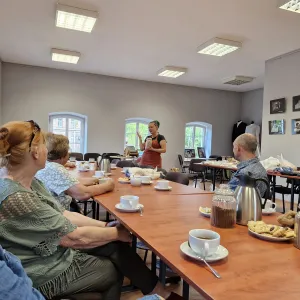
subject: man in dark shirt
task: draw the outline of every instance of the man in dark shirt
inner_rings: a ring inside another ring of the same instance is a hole
[[[235,175],[241,174],[245,174],[249,175],[253,178],[257,179],[261,178],[268,181],[267,173],[265,169],[260,162],[255,153],[257,148],[257,141],[255,136],[251,134],[243,134],[236,138],[233,144],[233,150],[235,158],[241,162],[237,165],[238,169],[234,174],[229,183],[229,185],[234,191],[239,184],[239,180]],[[266,184],[262,182],[257,182],[257,187],[262,198],[265,194],[267,188]]]

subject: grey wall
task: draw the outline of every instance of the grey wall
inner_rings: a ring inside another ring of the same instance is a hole
[[[161,133],[165,135],[168,142],[167,154],[163,155],[163,166],[167,169],[178,164],[177,154],[184,151],[184,130],[186,122],[200,121],[211,123],[213,132],[212,137],[212,152],[224,155],[230,155],[232,151],[231,134],[233,124],[240,119],[241,101],[241,94],[233,92],[213,90],[147,82],[73,72],[3,63],[3,97],[2,101],[3,115],[3,121],[34,119],[40,124],[42,128],[48,130],[48,114],[52,112],[68,111],[88,115],[88,152],[122,152],[124,140],[124,123],[126,118],[141,117],[161,120]]]
[[[262,122],[263,99],[263,89],[258,89],[256,90],[250,91],[242,94],[241,115],[241,119],[245,122],[249,124],[252,120],[256,124],[261,126]]]
[[[282,153],[284,157],[293,163],[297,166],[300,166],[300,158],[298,150],[300,146],[300,135],[292,135],[291,124],[291,119],[300,118],[300,112],[292,112],[292,97],[295,96],[300,95],[300,86],[299,82],[300,74],[300,51],[288,54],[287,54],[278,58],[267,61],[266,66],[263,109],[263,130],[262,157],[264,158],[278,155]],[[277,120],[284,119],[286,122],[286,133],[283,135],[269,135],[268,120]],[[270,101],[276,99],[286,97],[286,112],[282,114],[270,114]]]
[[[2,62],[0,58],[0,124],[2,124]]]

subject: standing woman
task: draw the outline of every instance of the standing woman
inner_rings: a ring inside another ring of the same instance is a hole
[[[142,156],[140,161],[140,165],[143,165],[161,168],[162,164],[161,153],[166,153],[166,141],[164,136],[160,134],[159,134],[158,130],[160,125],[160,123],[156,120],[149,123],[148,127],[151,135],[147,136],[144,142],[143,143],[142,138],[139,132],[137,132],[138,138],[139,136],[139,141],[140,149],[144,152]]]

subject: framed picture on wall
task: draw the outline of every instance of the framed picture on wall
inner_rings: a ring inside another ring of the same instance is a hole
[[[300,119],[292,119],[292,133],[293,135],[300,134]]]
[[[206,158],[205,149],[204,147],[197,147],[198,155],[199,158]]]
[[[285,134],[285,120],[272,120],[270,121],[269,122],[269,134],[272,135],[280,135]]]
[[[270,114],[284,113],[286,110],[286,100],[285,98],[282,98],[278,99],[270,101]]]
[[[293,109],[294,113],[296,111],[300,111],[300,96],[294,96],[293,99]]]
[[[194,158],[196,157],[195,150],[196,149],[185,149],[184,152],[184,158]]]

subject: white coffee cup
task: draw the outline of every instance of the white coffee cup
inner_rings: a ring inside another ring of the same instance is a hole
[[[71,162],[75,162],[76,161],[76,157],[69,157],[69,161]]]
[[[111,164],[111,169],[116,169],[116,164]]]
[[[149,176],[141,176],[142,182],[142,183],[146,184],[151,182],[151,177]]]
[[[210,230],[202,229],[194,229],[189,232],[189,244],[192,250],[199,255],[204,258],[213,254],[216,252],[220,244],[220,235],[216,232]]]
[[[89,168],[89,166],[84,163],[80,163],[78,166],[79,170],[82,171],[90,169]]]
[[[134,209],[138,206],[139,202],[139,197],[137,196],[130,195],[120,196],[120,203],[122,208],[127,209]]]
[[[136,186],[141,186],[142,182],[142,181],[141,177],[131,177],[130,179],[131,185]]]
[[[100,178],[104,177],[105,172],[103,171],[95,171],[95,176],[96,178]]]
[[[161,189],[168,189],[169,187],[169,181],[165,180],[158,180],[157,183],[157,187]]]
[[[276,208],[276,203],[272,202],[271,200],[267,200],[265,205],[265,209],[266,211],[275,210]]]
[[[89,158],[89,162],[95,162],[95,159],[93,158]]]

